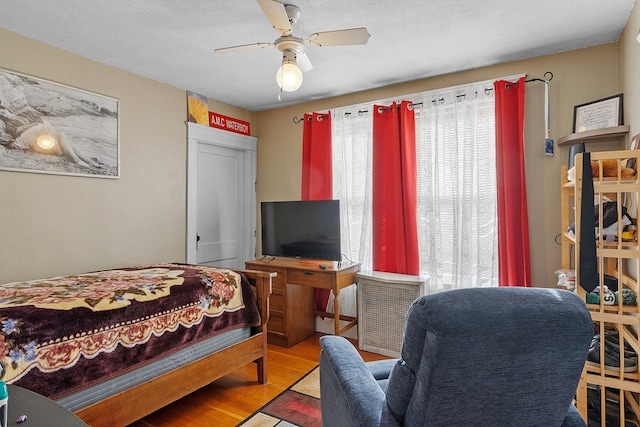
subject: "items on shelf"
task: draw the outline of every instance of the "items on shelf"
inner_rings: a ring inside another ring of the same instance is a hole
[[[605,332],[605,339],[601,340],[600,334],[595,335],[592,341],[586,363],[599,368],[601,365],[601,354],[603,354],[603,364],[605,369],[614,370],[620,370],[621,360],[623,360],[622,364],[624,372],[635,372],[638,368],[638,357],[636,352],[626,342],[623,356],[620,350],[620,346],[618,336]],[[604,340],[604,346],[602,342]]]
[[[607,388],[604,397],[604,407],[605,411],[604,420],[602,420],[602,411],[603,407],[602,402],[603,397],[599,386],[588,384],[587,389],[588,421],[588,425],[593,427],[600,426],[619,426],[620,402],[620,389]],[[638,427],[640,424],[630,420],[634,420],[634,414],[630,405],[625,405],[625,418],[628,419],[624,425],[626,427]]]
[[[612,292],[605,284],[603,295],[603,305],[618,305],[618,298],[619,294],[618,291]],[[637,303],[637,294],[632,290],[626,288],[622,290],[622,304],[629,306],[635,306]],[[586,304],[600,304],[600,297],[599,286],[592,292],[588,292],[586,295]]]
[[[626,207],[622,206],[620,217],[618,214],[617,202],[612,200],[608,196],[603,196],[602,208],[599,205],[599,200],[596,200],[595,215],[595,237],[598,238],[602,229],[603,239],[608,242],[613,242],[617,240],[619,231],[619,221],[621,224],[621,231],[620,236],[622,239],[622,232],[628,231],[628,227],[632,225],[633,221],[631,217],[628,213]],[[567,230],[570,236],[575,237],[575,223],[572,223]],[[600,227],[600,212],[602,212],[602,227]]]
[[[640,150],[618,150],[578,153],[574,159],[575,180],[571,181],[565,165],[561,173],[561,225],[562,265],[558,271],[575,270],[575,292],[585,300],[594,324],[594,338],[586,362],[584,374],[580,381],[576,394],[576,405],[583,417],[588,418],[590,426],[640,426],[640,366],[638,362],[640,319],[640,307],[637,296],[640,289],[638,278],[640,271],[640,245],[637,237],[636,208],[640,194],[640,179],[624,169],[631,164],[637,165],[640,158]],[[585,281],[591,277],[583,271],[586,265],[594,268],[596,277],[595,286],[584,287]],[[594,246],[596,254],[594,259],[583,255]],[[593,170],[589,161],[597,163],[597,169]],[[593,172],[592,180],[586,177]]]
[[[618,160],[610,159],[606,159],[599,162],[597,161],[591,161],[591,166],[592,176],[595,178],[603,177],[604,178],[617,178],[619,175],[621,180],[631,180],[635,178],[636,174],[634,159],[622,159]],[[573,164],[567,171],[567,182],[575,182],[575,167]]]
[[[573,291],[575,288],[575,270],[566,269],[555,270],[555,274],[557,274],[558,278],[557,286],[564,289]]]

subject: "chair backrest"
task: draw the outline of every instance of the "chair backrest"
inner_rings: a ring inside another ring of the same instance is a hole
[[[584,302],[576,295],[568,291],[542,288],[476,288],[456,290],[419,298],[412,304],[407,315],[400,360],[393,369],[387,389],[387,405],[401,424],[415,426],[560,426],[573,399],[593,334],[593,324]]]

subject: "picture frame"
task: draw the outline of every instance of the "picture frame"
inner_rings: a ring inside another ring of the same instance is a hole
[[[575,106],[574,109],[573,133],[619,126],[623,125],[623,93],[615,95]]]
[[[116,179],[120,177],[119,101],[114,98],[22,73],[0,68],[0,171],[25,172]]]

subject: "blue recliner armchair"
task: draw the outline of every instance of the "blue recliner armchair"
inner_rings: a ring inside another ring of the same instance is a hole
[[[593,323],[583,301],[570,291],[536,288],[476,288],[455,290],[418,298],[411,306],[407,315],[400,359],[387,360],[365,363],[351,343],[338,335],[321,337],[320,376],[322,420],[326,427],[368,426],[484,426],[488,427],[527,426],[553,427],[587,426],[572,403],[593,335]]]

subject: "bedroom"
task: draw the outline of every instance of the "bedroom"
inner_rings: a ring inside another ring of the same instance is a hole
[[[182,261],[185,257],[186,197],[184,160],[186,155],[184,122],[187,103],[184,91],[92,61],[3,29],[0,37],[1,67],[64,83],[119,99],[122,107],[120,130],[122,171],[119,180],[91,179],[0,171],[0,283],[135,264]],[[613,43],[456,73],[298,105],[258,112],[252,112],[209,99],[209,110],[250,122],[252,132],[259,137],[257,200],[295,200],[300,194],[301,126],[293,123],[292,118],[311,111],[318,111],[401,94],[445,87],[525,72],[531,77],[542,77],[547,70],[555,75],[550,89],[551,117],[551,136],[556,139],[571,132],[573,105],[624,91],[625,120],[631,125],[630,135],[637,133],[639,125],[630,119],[638,116],[640,84],[632,76],[638,76],[638,45],[635,41],[640,11],[637,3],[618,44]],[[558,170],[566,160],[567,149],[559,146],[554,157],[547,159],[533,143],[527,148],[529,205],[544,207],[541,214],[530,217],[533,282],[553,283],[560,248],[553,240],[560,227],[558,214],[559,186]],[[540,123],[526,127],[526,141],[543,140],[542,87],[528,86],[525,123]],[[42,63],[57,65],[42,69]],[[82,203],[82,209],[72,208]]]
[[[121,101],[122,172],[119,180],[94,179],[0,171],[0,283],[139,264],[183,261],[185,256],[186,197],[184,160],[186,156],[184,123],[186,104],[185,91],[89,60],[0,28],[0,67],[18,71],[112,96]],[[552,92],[552,134],[555,139],[570,132],[573,106],[582,102],[621,92],[625,92],[625,119],[631,126],[631,134],[639,133],[640,125],[631,119],[640,116],[639,45],[634,41],[640,24],[640,7],[637,3],[619,42],[404,83],[369,91],[260,112],[252,112],[209,99],[210,110],[248,121],[260,140],[258,154],[258,200],[285,200],[299,198],[300,178],[300,128],[291,119],[304,113],[407,93],[444,87],[524,72],[537,77],[550,70],[555,74]],[[554,284],[560,250],[553,240],[561,226],[558,213],[559,187],[558,169],[566,160],[566,149],[558,149],[555,158],[545,158],[536,145],[527,146],[530,206],[543,206],[541,214],[531,217],[533,281]],[[542,123],[542,91],[529,90],[526,122]],[[543,137],[542,127],[528,126],[526,139],[536,141]]]

